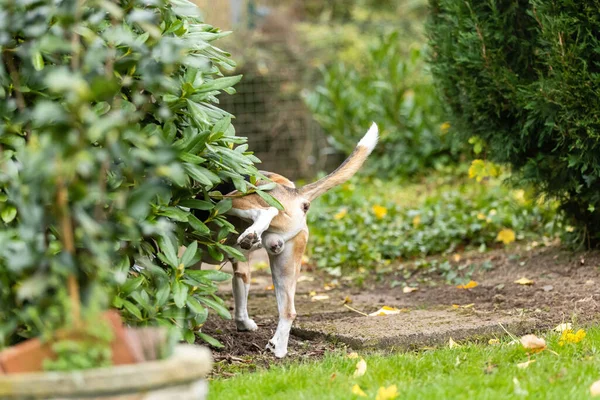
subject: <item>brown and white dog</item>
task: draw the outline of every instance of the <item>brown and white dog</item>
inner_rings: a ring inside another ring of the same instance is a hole
[[[294,301],[297,280],[299,276],[302,258],[308,239],[306,216],[312,201],[332,188],[345,182],[357,172],[377,144],[378,138],[378,129],[375,122],[358,144],[354,151],[334,172],[315,182],[298,188],[288,179],[278,174],[260,171],[277,185],[268,192],[284,206],[283,212],[270,206],[257,194],[232,198],[232,208],[228,213],[236,227],[247,227],[236,241],[238,247],[247,257],[251,252],[264,246],[268,254],[279,314],[279,320],[275,334],[266,347],[280,359],[287,354],[288,340],[292,324],[296,316]],[[232,260],[234,272],[233,283],[233,292],[235,307],[235,321],[238,331],[255,331],[258,325],[248,316],[247,307],[251,271],[249,263]]]

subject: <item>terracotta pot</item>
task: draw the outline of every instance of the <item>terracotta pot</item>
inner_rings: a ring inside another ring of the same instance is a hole
[[[210,351],[206,348],[190,345],[178,345],[172,356],[164,360],[152,361],[131,365],[124,365],[80,371],[13,374],[0,376],[0,398],[8,400],[38,399],[53,400],[160,400],[170,399],[185,400],[201,400],[206,398],[208,387],[205,378],[212,368],[212,359]]]
[[[45,343],[36,338],[26,341],[6,349],[0,352],[0,373],[9,374],[42,371],[43,361],[54,356],[50,343]],[[103,313],[102,318],[109,322],[114,336],[111,345],[113,359],[112,360],[113,365],[131,364],[136,362],[127,332],[117,311],[113,310]]]

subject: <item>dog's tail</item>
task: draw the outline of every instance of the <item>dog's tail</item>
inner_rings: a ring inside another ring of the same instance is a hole
[[[313,183],[306,185],[299,189],[301,195],[303,195],[307,200],[311,201],[323,194],[332,188],[343,183],[352,177],[358,171],[375,147],[378,141],[378,127],[374,122],[371,127],[359,142],[351,155],[334,171],[325,177]]]

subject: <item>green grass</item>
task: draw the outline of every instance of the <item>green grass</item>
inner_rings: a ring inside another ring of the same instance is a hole
[[[348,358],[342,353],[329,354],[321,361],[299,363],[288,363],[255,373],[242,374],[228,380],[215,380],[211,382],[209,399],[308,399],[359,399],[351,391],[354,384],[358,384],[367,395],[366,399],[374,399],[380,386],[398,385],[398,399],[530,399],[589,399],[589,386],[600,377],[600,327],[588,330],[585,340],[577,344],[558,345],[558,334],[548,334],[546,338],[549,348],[558,354],[547,351],[530,356],[537,361],[524,370],[516,366],[529,358],[520,344],[511,344],[507,342],[497,345],[466,344],[458,348],[442,348],[411,353],[375,354],[362,354],[368,365],[366,374],[358,378],[352,378],[357,360]]]

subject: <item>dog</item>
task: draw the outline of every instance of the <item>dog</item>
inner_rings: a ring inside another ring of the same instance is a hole
[[[297,189],[292,181],[276,173],[261,171],[261,173],[277,185],[268,192],[283,205],[283,211],[268,205],[260,196],[255,193],[239,197],[232,196],[232,207],[227,213],[229,219],[239,231],[243,231],[236,240],[235,247],[243,253],[247,260],[250,253],[263,246],[268,254],[279,314],[279,319],[275,334],[265,347],[278,358],[283,358],[287,354],[289,335],[296,313],[294,302],[296,283],[300,272],[301,262],[307,243],[309,234],[306,219],[312,201],[332,188],[345,182],[353,176],[361,167],[378,142],[378,126],[374,123],[359,142],[351,155],[334,171],[326,177]],[[258,325],[248,316],[247,305],[251,273],[249,263],[231,260],[234,272],[232,284],[234,301],[234,319],[238,331],[255,331]],[[202,261],[214,264],[220,263],[206,259]],[[257,186],[268,182],[257,182]],[[227,193],[230,197],[237,192]]]

